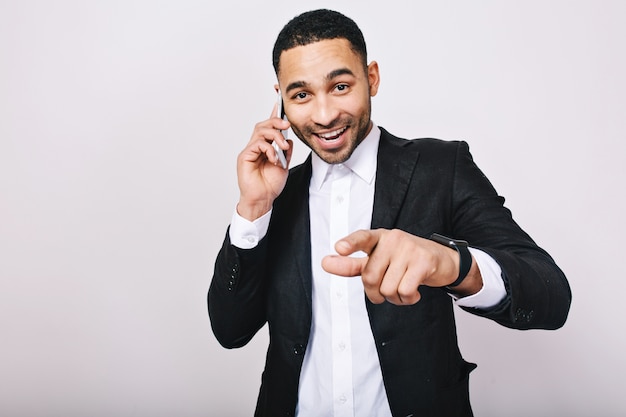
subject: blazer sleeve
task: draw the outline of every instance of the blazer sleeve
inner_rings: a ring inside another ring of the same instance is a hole
[[[519,329],[555,329],[563,326],[567,317],[571,301],[571,291],[567,280],[563,272],[548,253],[537,245],[533,240],[514,220],[511,213],[504,205],[504,199],[498,195],[492,185],[476,165],[471,156],[468,145],[464,142],[459,142],[453,178],[452,197],[452,230],[455,237],[466,239],[471,245],[489,254],[502,268],[507,295],[498,305],[486,310],[463,307],[466,311],[489,318],[507,327]]]
[[[221,345],[227,348],[237,348],[246,345],[266,322],[266,288],[264,276],[267,247],[266,239],[262,239],[254,249],[241,249],[232,245],[227,231],[222,247],[216,258],[213,277],[209,289],[207,299],[209,316],[213,332]]]

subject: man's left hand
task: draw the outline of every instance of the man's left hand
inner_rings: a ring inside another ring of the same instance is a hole
[[[346,277],[361,276],[366,294],[370,301],[377,304],[387,301],[397,305],[409,305],[417,303],[421,297],[419,290],[420,284],[432,287],[444,287],[454,282],[459,274],[459,255],[454,249],[400,230],[375,229],[377,230],[359,230],[338,241],[335,246],[338,255],[328,255],[322,259],[322,268],[332,274]],[[454,294],[461,296],[467,296],[478,292],[482,287],[482,279],[474,258],[470,271],[463,282],[454,288]],[[368,256],[359,258],[349,256],[361,250]]]

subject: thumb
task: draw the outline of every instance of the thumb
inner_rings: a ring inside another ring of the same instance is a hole
[[[336,242],[335,249],[339,255],[347,256],[356,252],[362,251],[369,255],[371,254],[378,243],[381,233],[379,229],[375,230],[359,230],[352,233]]]

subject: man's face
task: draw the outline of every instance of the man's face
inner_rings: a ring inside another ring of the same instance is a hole
[[[348,41],[344,39],[334,39],[321,41],[287,50],[281,53],[278,78],[284,101],[285,111],[294,133],[322,159],[328,163],[335,164],[345,162],[371,129],[371,97],[377,93],[379,82],[378,66],[375,61],[365,68],[360,57],[352,50]]]

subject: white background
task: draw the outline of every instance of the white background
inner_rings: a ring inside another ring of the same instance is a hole
[[[373,99],[373,119],[396,135],[467,140],[477,162],[512,209],[516,220],[554,257],[569,277],[574,296],[568,323],[560,331],[513,331],[458,310],[459,338],[464,357],[480,365],[471,378],[471,396],[477,417],[558,416],[624,416],[626,412],[622,378],[626,371],[623,297],[626,287],[624,200],[626,119],[626,3],[619,1],[364,1],[156,1],[0,0],[0,414],[4,416],[147,416],[252,416],[268,337],[264,328],[246,348],[230,351],[221,348],[211,333],[205,301],[214,261],[237,198],[235,159],[257,122],[269,116],[274,102],[271,50],[278,31],[293,15],[316,7],[332,7],[355,19],[364,31],[371,59],[379,61],[382,80],[379,95]],[[304,146],[298,143],[297,162],[305,156]]]

